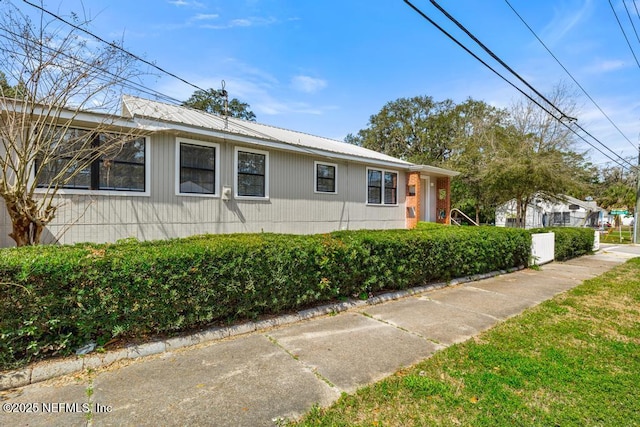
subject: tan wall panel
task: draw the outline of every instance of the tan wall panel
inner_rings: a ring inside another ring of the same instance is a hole
[[[57,218],[48,226],[46,239],[50,242],[70,243],[86,241],[111,242],[132,236],[141,240],[161,239],[207,233],[259,232],[322,233],[341,229],[384,228],[405,228],[405,208],[403,202],[396,206],[366,206],[366,165],[330,159],[317,156],[273,150],[269,150],[270,172],[270,197],[268,201],[238,200],[223,201],[219,198],[184,196],[175,194],[175,135],[161,134],[150,137],[150,196],[124,195],[120,196],[86,195],[61,195],[60,200],[64,202],[58,211]],[[314,161],[336,164],[338,175],[337,182],[338,194],[314,193]],[[233,186],[234,145],[222,140],[207,140],[220,144],[220,186]],[[0,216],[0,245],[10,247],[12,240],[6,236],[11,229],[5,214]],[[404,201],[406,184],[404,171],[398,170],[398,201]]]

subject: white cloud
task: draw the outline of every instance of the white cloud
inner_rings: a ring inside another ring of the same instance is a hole
[[[309,76],[299,75],[292,78],[291,84],[292,88],[298,91],[308,93],[314,93],[325,88],[327,86],[327,82],[325,80],[311,77]]]
[[[192,21],[199,21],[216,19],[220,16],[217,14],[198,14],[191,18]]]
[[[577,2],[569,2],[564,9],[555,8],[554,13],[554,17],[550,23],[546,26],[542,32],[541,38],[549,45],[554,45],[564,38],[571,30],[584,20],[588,18],[593,12],[594,4],[593,0]]]
[[[619,60],[603,60],[587,67],[586,71],[593,73],[604,73],[621,69],[627,67],[625,61]]]
[[[323,115],[325,111],[335,109],[335,107],[316,107],[312,106],[307,103],[293,101],[281,102],[269,97],[268,99],[264,99],[260,104],[257,104],[257,110],[262,113],[268,115],[299,114]]]
[[[236,19],[231,21],[230,20],[229,27],[248,27],[253,25],[251,20],[249,19]]]
[[[262,17],[249,17],[247,18],[240,18],[231,20],[224,24],[210,25],[201,25],[201,28],[205,28],[217,30],[227,29],[241,27],[249,28],[247,27],[266,26],[271,25],[277,23],[277,19],[270,17],[266,18]]]
[[[204,7],[204,4],[200,2],[196,1],[176,0],[167,0],[167,3],[171,4],[178,7],[191,7],[200,8]]]

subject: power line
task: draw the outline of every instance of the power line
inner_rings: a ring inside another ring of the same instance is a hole
[[[525,85],[530,89],[539,97],[556,110],[561,116],[559,120],[562,124],[564,119],[569,119],[570,122],[574,122],[577,120],[567,115],[559,108],[537,90],[509,66],[490,49],[485,45],[462,24],[458,21],[434,0],[429,0],[433,5],[460,29],[466,34],[487,53]],[[586,133],[598,143],[613,154],[613,155],[621,158],[618,154],[611,149],[592,135],[584,130],[581,126],[576,124],[577,128],[578,127]]]
[[[478,56],[447,31],[408,0],[402,0],[411,8],[422,17],[434,26],[456,44],[472,56],[499,77],[507,83],[564,126],[579,138],[613,162],[624,168],[628,168],[614,159],[587,140],[584,136],[578,134],[572,127],[565,123],[564,119],[570,118],[548,101],[546,101],[561,113],[561,118],[557,117],[537,100],[523,90],[505,77]],[[627,161],[616,153],[612,151],[613,155],[625,162]],[[606,146],[590,134],[588,134],[603,146],[608,149]],[[635,166],[627,162],[631,167]],[[584,131],[581,127],[579,128]]]
[[[27,0],[22,0],[27,4],[80,31],[93,37],[99,41],[126,54],[127,55],[152,67],[163,73],[175,78],[201,91],[208,92],[208,91],[166,70],[142,58],[111,42],[108,42],[95,34],[66,20],[58,15],[51,12],[38,5],[32,3]],[[181,105],[182,102],[167,95],[126,79],[116,76],[108,71],[91,65],[77,58],[72,57],[64,52],[56,51],[52,48],[44,45],[41,41],[37,43],[42,47],[52,50],[77,62],[79,62],[91,68],[99,70],[130,83],[141,92],[149,94],[154,94],[158,99],[158,95],[166,100],[172,101],[184,108],[192,108]],[[242,124],[241,119],[233,124],[243,130],[247,130],[269,140],[274,138],[268,134]],[[281,140],[282,143],[300,148],[314,155],[323,155],[314,150]],[[21,37],[25,37],[14,33],[14,36]],[[146,91],[139,90],[139,87],[143,87]],[[18,55],[21,55],[17,52],[9,52]],[[198,111],[208,114],[213,114],[199,110]],[[5,34],[6,39],[10,40]]]
[[[89,35],[101,42],[126,54],[133,58],[146,64],[199,90],[208,91],[195,85],[176,75],[167,71],[160,67],[148,61],[143,59],[136,55],[113,43],[108,42],[95,34],[66,20],[58,15],[47,10],[26,0],[22,0],[26,3],[72,27],[73,28]],[[271,135],[257,130],[244,125],[237,120],[234,125],[241,129],[255,133],[266,139],[274,139]],[[175,101],[178,105],[183,103],[167,95],[131,81],[127,79],[123,80],[145,89],[159,95],[166,100]],[[40,46],[54,51],[73,60],[84,64],[91,68],[92,66],[76,58],[71,57],[63,52],[57,51],[50,47],[45,45],[41,42],[37,42]],[[93,68],[119,78],[111,73],[98,67]],[[318,153],[305,147],[301,147],[308,152],[317,155]],[[279,141],[289,145],[299,147],[299,145],[294,144],[283,141]],[[192,108],[186,106],[179,105],[184,108]],[[14,33],[14,36],[23,37]],[[152,93],[141,91],[150,95]],[[9,39],[5,34],[5,38]],[[207,114],[213,113],[203,112]]]
[[[636,10],[636,17],[637,15],[640,19],[640,11],[639,11],[636,3],[635,0],[633,2],[635,10]]]
[[[615,10],[615,8],[612,3],[611,0],[609,0],[609,3],[618,24],[626,41],[629,48],[635,60],[635,61],[639,68],[640,68],[640,62],[639,62],[634,50],[633,49],[625,31],[621,23],[617,13]]]
[[[621,156],[617,153],[616,153],[608,147],[603,144],[594,136],[580,125],[576,123],[574,123],[580,130],[589,136],[589,137],[598,142],[606,148],[611,152],[615,154],[619,159],[626,163],[632,168],[636,168],[637,166],[633,164],[626,159]],[[594,146],[590,144],[591,146],[595,148]],[[602,151],[598,150],[599,151],[602,153]]]
[[[451,21],[495,60],[512,74],[532,91],[541,99],[543,100],[556,110],[557,112],[561,114],[562,118],[572,119],[568,116],[551,102],[544,95],[538,91],[515,71],[509,66],[465,27],[451,15],[434,0],[430,0],[433,6],[435,7]]]
[[[41,41],[33,40],[28,41],[34,43],[42,48],[46,49],[56,54],[64,57],[75,63],[79,63],[89,69],[95,70],[122,81],[121,85],[145,94],[154,96],[159,99],[163,99],[171,102],[180,103],[181,101],[155,90],[126,78],[117,75],[108,70],[86,62],[80,58],[71,56],[63,51],[48,46]],[[26,39],[24,35],[19,34],[5,28],[4,33],[0,33],[0,36],[10,41],[12,41],[9,35],[16,38],[22,37]],[[27,54],[23,52],[10,51],[5,48],[4,50],[11,54],[25,58],[27,58]],[[97,77],[98,80],[107,81],[98,77]]]
[[[634,32],[637,40],[640,42],[640,36],[639,36],[634,23],[633,22],[632,18],[626,3],[625,0],[622,1],[622,2],[624,6],[628,17]]]
[[[508,0],[505,0],[506,3],[520,20],[529,30],[540,43],[561,67],[573,81],[614,127],[624,139],[628,141],[635,151],[636,147],[622,131],[605,112],[568,70],[541,39],[524,19],[515,9]]]
[[[77,30],[82,32],[113,48],[118,50],[135,59],[143,63],[188,85],[196,89],[201,90],[206,92],[206,90],[162,68],[157,65],[138,56],[132,53],[120,46],[114,43],[105,40],[93,33],[68,21],[56,14],[42,7],[27,0],[23,0],[23,2],[61,21]]]
[[[443,32],[461,47],[508,83],[565,126],[580,138],[611,160],[615,161],[574,131],[570,126],[563,122],[564,118],[572,119],[566,115],[557,107],[520,76],[460,24],[434,1],[430,1],[451,20],[457,24],[461,29],[497,61],[513,74],[542,99],[561,114],[560,118],[555,117],[551,112],[491,67],[484,61],[468,49],[415,7],[409,1],[405,0],[405,2]],[[86,34],[111,47],[118,50],[135,59],[198,90],[206,91],[206,90],[168,71],[163,68],[136,55],[116,44],[105,40],[93,33],[68,21],[56,14],[47,10],[42,7],[27,0],[23,0],[23,2]],[[583,131],[612,152],[619,157],[618,155],[603,144],[580,126],[577,126]],[[157,91],[152,91],[166,99],[176,100]],[[141,85],[138,86],[151,90]]]
[[[561,109],[556,106],[548,99],[544,96],[509,66],[475,36],[463,25],[458,21],[435,1],[434,0],[430,0],[432,4],[457,26],[493,58],[495,59],[518,79],[522,82],[548,104],[561,114],[560,120],[567,118],[571,122],[575,122],[572,118],[565,114]],[[576,124],[575,125],[606,149],[616,156],[620,157],[619,155],[580,126],[581,125]]]

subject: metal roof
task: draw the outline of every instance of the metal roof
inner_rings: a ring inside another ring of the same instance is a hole
[[[565,195],[561,195],[561,200],[564,199],[570,204],[575,204],[586,210],[595,211],[606,211],[606,209],[599,207],[595,201],[587,201],[578,199],[571,196]]]
[[[204,131],[215,131],[226,134],[232,139],[234,135],[251,138],[255,144],[261,145],[262,141],[271,141],[284,144],[312,154],[320,152],[338,154],[341,158],[368,160],[393,164],[404,169],[415,165],[411,163],[368,149],[340,141],[235,118],[230,117],[226,118],[199,110],[186,107],[168,104],[127,95],[123,95],[123,116],[131,118],[135,121],[142,119],[152,120],[157,129],[176,129],[176,125],[186,125],[192,132],[197,133]],[[144,126],[149,126],[148,121]]]

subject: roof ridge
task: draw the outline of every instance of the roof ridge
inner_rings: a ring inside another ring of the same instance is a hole
[[[236,122],[245,123],[252,125],[257,125],[279,130],[285,131],[298,134],[310,136],[316,138],[321,138],[330,141],[348,144],[346,142],[336,139],[301,131],[289,129],[283,127],[256,121],[249,120],[231,116],[226,117],[219,114],[210,112],[185,105],[181,105],[171,104],[156,100],[151,100],[133,95],[127,94],[123,94],[123,97],[127,97],[147,102],[154,102],[178,108],[183,108],[198,113],[215,117],[217,119],[229,119]]]
[[[233,134],[247,135],[253,138],[276,142],[309,150],[319,150],[355,158],[387,162],[407,166],[413,165],[413,163],[364,147],[335,139],[273,125],[232,117],[227,117],[186,106],[171,104],[156,100],[152,100],[132,95],[123,95],[123,107],[127,109],[133,108],[132,113],[136,110],[140,111],[142,117],[164,120],[175,123],[180,123],[192,126],[207,127],[206,122],[215,122],[216,130]],[[156,115],[163,110],[169,115],[174,114],[174,120],[169,118],[161,119]]]

